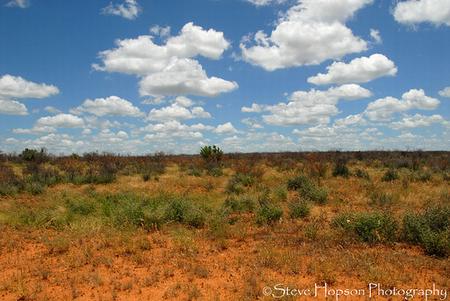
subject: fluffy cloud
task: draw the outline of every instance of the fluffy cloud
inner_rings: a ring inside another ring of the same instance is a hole
[[[60,113],[62,112],[58,109],[52,106],[46,106],[44,109],[45,111],[49,113],[56,114]]]
[[[143,96],[164,96],[187,95],[193,95],[215,97],[222,93],[233,91],[238,87],[237,83],[228,81],[215,77],[208,77],[200,64],[195,60],[184,58],[186,59],[175,59],[165,68],[162,71],[154,73],[143,78],[140,83],[140,94]]]
[[[250,106],[252,107],[245,107],[245,106],[241,108],[241,111],[245,113],[259,113],[263,111],[264,107],[265,106],[258,104],[254,103]]]
[[[379,44],[383,43],[382,42],[382,40],[379,30],[373,29],[370,30],[370,35],[372,38],[374,42],[374,43]]]
[[[345,127],[355,125],[362,125],[366,124],[366,120],[364,118],[363,114],[357,114],[353,115],[349,115],[344,118],[338,119],[334,121],[334,125],[338,127]]]
[[[407,129],[421,127],[425,127],[430,126],[435,123],[439,123],[444,124],[448,122],[440,115],[425,116],[420,114],[416,114],[412,116],[407,116],[402,119],[402,120],[397,122],[393,122],[391,125],[392,128],[397,129]]]
[[[25,8],[29,7],[30,4],[28,0],[12,0],[8,2],[7,2],[5,6],[8,7],[14,7]]]
[[[131,20],[136,19],[142,11],[140,6],[139,5],[136,0],[123,0],[125,1],[121,4],[115,4],[111,3],[106,7],[102,9],[102,13],[105,14],[119,16]]]
[[[141,111],[130,102],[126,100],[116,96],[111,96],[106,98],[98,98],[94,100],[88,99],[84,101],[82,105],[77,108],[72,110],[71,112],[77,114],[83,112],[89,113],[100,117],[108,115],[123,116],[140,117],[144,115]]]
[[[189,98],[182,96],[178,96],[180,97],[175,98],[174,103],[183,107],[187,107],[186,108],[191,106],[195,103],[190,99]]]
[[[431,23],[436,25],[440,25],[444,24],[450,27],[450,1],[446,0],[408,0],[397,3],[393,13],[396,21],[400,23],[405,24],[411,25],[420,23],[425,22]]]
[[[58,114],[58,115],[39,118],[36,123],[37,128],[38,127],[43,127],[64,128],[76,128],[83,127],[84,123],[83,119],[77,116],[69,114]]]
[[[355,100],[369,97],[372,95],[370,91],[355,84],[351,84],[338,87],[333,87],[325,91],[315,90],[294,92],[290,97],[288,103],[281,103],[270,106],[264,106],[264,110],[271,113],[263,116],[263,120],[268,124],[282,126],[309,124],[324,124],[329,123],[330,117],[338,114],[339,112],[337,105],[340,100]]]
[[[33,83],[35,82],[28,81],[18,76],[14,76],[6,74],[6,75],[0,77],[0,96],[7,98],[32,98],[39,99],[49,97],[58,94],[59,92],[58,88],[52,85]]]
[[[231,122],[227,122],[227,123],[219,125],[217,127],[214,131],[215,133],[220,134],[232,134],[237,133],[237,131],[234,127]]]
[[[151,121],[177,120],[184,120],[196,118],[211,118],[211,115],[207,112],[201,107],[193,107],[191,111],[185,107],[180,105],[177,103],[173,103],[172,105],[158,109],[152,109],[148,116],[148,120]]]
[[[275,4],[280,4],[285,2],[288,0],[245,0],[248,2],[256,6],[265,6]]]
[[[308,82],[316,85],[333,84],[360,83],[365,83],[384,76],[395,76],[397,73],[397,68],[394,63],[385,56],[381,54],[374,54],[369,57],[363,57],[354,59],[348,64],[341,62],[335,62],[331,65],[327,67],[327,74],[319,74],[313,77],[308,78]]]
[[[159,25],[154,25],[148,30],[154,35],[159,36],[164,38],[170,36],[171,28],[172,27],[168,26],[163,27]]]
[[[155,124],[150,124],[140,129],[140,132],[147,133],[144,138],[147,142],[160,141],[171,141],[180,139],[187,140],[196,140],[204,138],[203,137],[202,131],[210,131],[214,129],[214,127],[204,125],[200,123],[199,124],[189,125],[183,124],[176,120],[172,120],[161,123]]]
[[[165,45],[158,45],[153,42],[153,37],[148,35],[140,36],[135,39],[129,39],[119,40],[116,42],[117,48],[112,50],[107,50],[100,53],[100,57],[103,61],[103,65],[94,65],[94,69],[112,72],[117,72],[138,75],[142,76],[161,71],[169,65],[174,58],[192,58],[198,56],[203,56],[212,59],[219,59],[225,50],[229,48],[230,44],[224,37],[223,32],[218,32],[212,29],[206,30],[199,26],[194,25],[192,22],[185,24],[179,35],[168,39]]]
[[[254,37],[255,45],[247,45],[248,41],[241,42],[242,57],[246,61],[270,71],[282,68],[298,66],[319,64],[328,59],[338,59],[348,54],[360,52],[367,49],[367,43],[359,37],[354,36],[351,30],[345,25],[346,21],[354,15],[356,11],[371,3],[373,0],[298,0],[297,5],[293,6],[280,20],[270,36],[261,31],[257,32]]]
[[[440,102],[436,99],[425,95],[424,90],[420,89],[411,89],[411,90],[403,94],[401,100],[393,97],[388,97],[376,100],[373,102],[369,103],[365,113],[370,120],[375,121],[387,121],[391,119],[393,114],[400,112],[403,112],[414,109],[427,110],[431,110],[435,109],[439,106]]]
[[[120,40],[116,42],[118,48],[111,50],[107,50],[100,53],[103,65],[93,64],[94,69],[110,72],[118,72],[140,76],[140,95],[160,96],[181,95],[196,95],[213,97],[221,93],[232,91],[238,87],[237,83],[228,81],[215,77],[208,77],[205,71],[198,61],[192,58],[199,56],[217,60],[222,56],[223,52],[229,48],[230,44],[224,37],[223,33],[211,29],[207,30],[188,22],[182,29],[179,35],[168,38],[164,45],[154,44],[152,36],[140,36],[135,39]]]
[[[27,109],[25,105],[17,101],[11,100],[0,99],[0,114],[11,115],[28,115],[28,113]]]
[[[439,95],[443,97],[447,97],[450,98],[450,87],[447,87],[445,88],[439,92]]]
[[[253,129],[260,129],[264,127],[257,121],[257,120],[249,118],[245,118],[241,120],[242,123]]]

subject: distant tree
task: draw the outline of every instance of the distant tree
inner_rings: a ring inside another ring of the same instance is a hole
[[[201,148],[200,153],[200,154],[205,161],[209,163],[212,162],[217,163],[221,161],[223,155],[223,151],[218,147],[214,145],[212,146],[205,146]]]
[[[31,149],[25,148],[22,152],[20,156],[24,161],[39,163],[40,163],[44,162],[48,160],[48,156],[47,151],[43,148],[39,149],[41,150],[39,151],[35,149]]]
[[[221,173],[220,163],[222,159],[224,152],[218,147],[214,145],[212,146],[205,146],[201,148],[200,153],[200,154],[204,161],[206,165],[206,168],[210,174],[213,174],[218,176],[222,174]]]

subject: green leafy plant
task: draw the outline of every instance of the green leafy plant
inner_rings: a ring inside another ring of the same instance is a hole
[[[316,186],[307,176],[301,175],[289,180],[287,185],[289,190],[295,190],[299,192],[301,196],[305,199],[319,204],[323,204],[327,202],[327,198],[328,194],[323,188]]]
[[[399,179],[399,177],[398,172],[394,169],[390,168],[390,169],[386,171],[382,178],[382,181],[387,182],[391,182]]]
[[[378,212],[364,212],[362,213],[346,213],[338,215],[333,221],[332,225],[337,228],[342,230],[346,233],[364,242],[371,243],[384,243],[396,241],[398,225],[392,216],[386,213]]]
[[[408,213],[404,216],[402,234],[404,240],[410,243],[422,246],[427,254],[442,257],[446,257],[450,255],[450,206],[433,206],[421,213]]]

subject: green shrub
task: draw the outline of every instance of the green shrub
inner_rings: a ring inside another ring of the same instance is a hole
[[[66,206],[70,214],[76,214],[86,216],[91,214],[96,210],[95,205],[92,201],[84,200],[69,200],[71,201],[66,201]]]
[[[20,191],[20,188],[17,186],[12,184],[6,183],[0,183],[0,196],[12,196],[16,194]]]
[[[215,177],[219,177],[223,175],[223,171],[221,167],[214,167],[212,168],[208,168],[207,171],[208,175]]]
[[[300,218],[304,218],[308,216],[309,216],[311,208],[307,202],[302,200],[298,200],[300,201],[291,202],[289,205],[290,217],[295,219]]]
[[[389,206],[391,205],[398,200],[398,195],[394,195],[394,194],[381,191],[375,189],[370,193],[369,198],[370,196],[371,205],[384,207],[385,206]]]
[[[282,209],[278,206],[272,203],[266,203],[261,206],[257,213],[256,218],[256,223],[259,225],[269,224],[269,225],[273,224],[281,219],[283,213]]]
[[[160,230],[164,224],[165,224],[166,220],[165,212],[162,207],[154,207],[152,208],[144,208],[143,211],[143,227],[147,230]]]
[[[425,171],[421,170],[419,171],[415,171],[412,175],[413,181],[427,182],[431,180],[432,179],[432,175],[429,171]]]
[[[27,182],[25,185],[25,191],[33,195],[37,195],[41,194],[45,191],[45,187],[42,183],[32,181],[34,182]]]
[[[200,169],[195,166],[191,165],[192,166],[189,166],[187,170],[187,174],[191,176],[200,177],[202,176],[202,172],[201,169]]]
[[[278,201],[282,202],[286,201],[288,196],[287,192],[286,187],[282,186],[280,186],[276,188],[275,189],[273,192],[274,198]]]
[[[391,168],[392,169],[387,170],[383,176],[382,179],[382,181],[387,182],[391,182],[399,179],[399,176],[396,170]]]
[[[356,168],[355,175],[356,177],[368,180],[370,179],[370,177],[367,171],[363,170],[358,168],[357,170]]]
[[[332,173],[334,177],[340,176],[346,178],[348,178],[350,174],[350,172],[346,164],[346,161],[341,159],[336,162]]]
[[[364,242],[371,243],[379,243],[394,242],[396,239],[397,228],[398,228],[397,224],[393,217],[386,213],[373,212],[375,213],[360,213],[340,214],[332,222],[333,226],[355,237]]]
[[[450,253],[450,206],[443,207],[439,206],[434,206],[421,213],[407,213],[403,219],[403,239],[410,243],[422,246],[427,254],[442,257],[447,257]]]
[[[228,210],[232,212],[253,212],[255,209],[255,204],[254,200],[249,197],[245,196],[243,197],[229,197],[225,200],[223,205],[224,209]]]
[[[252,186],[254,184],[255,180],[251,175],[241,174],[242,173],[237,173],[231,177],[227,185],[226,190],[229,193],[234,193],[239,194],[243,192],[245,188]]]
[[[0,195],[14,195],[22,190],[24,185],[23,181],[16,175],[11,167],[3,164],[4,163],[0,163]]]
[[[301,175],[297,177],[288,181],[288,190],[297,190],[304,199],[320,204],[323,204],[327,202],[327,198],[328,194],[323,188],[317,187],[307,176]]]
[[[216,239],[224,239],[228,237],[229,233],[229,224],[227,218],[228,218],[226,213],[224,210],[220,210],[217,212],[209,218],[208,223],[208,232],[211,238]]]
[[[183,199],[172,199],[169,203],[165,210],[165,219],[169,222],[176,222],[189,225],[193,227],[199,228],[205,225],[206,219],[206,215],[204,211],[197,207],[194,207],[191,202],[187,201]]]

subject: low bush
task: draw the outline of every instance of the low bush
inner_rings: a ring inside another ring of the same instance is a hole
[[[383,243],[394,242],[397,237],[397,233],[398,225],[392,216],[386,213],[375,212],[371,213],[363,212],[365,213],[347,213],[338,215],[333,221],[332,225],[337,228],[342,230],[346,233],[364,242],[371,243]]]
[[[347,166],[347,164],[345,160],[344,160],[341,159],[336,162],[332,173],[334,177],[340,176],[346,178],[347,178],[350,176],[350,172]]]
[[[369,180],[370,178],[370,176],[367,171],[357,168],[354,174],[354,175],[359,178],[366,179],[364,180]]]
[[[228,193],[234,193],[239,194],[243,192],[244,192],[245,188],[250,187],[254,184],[255,180],[251,175],[243,174],[238,173],[238,174],[233,175],[230,179],[227,185],[226,190]]]
[[[202,170],[199,168],[193,165],[190,165],[187,169],[187,174],[191,176],[200,177],[202,176]]]
[[[442,257],[447,257],[450,253],[450,206],[443,207],[438,206],[428,208],[425,212],[419,213],[407,213],[403,219],[403,239],[410,243],[422,246],[427,254]]]
[[[290,217],[294,219],[300,218],[304,218],[308,216],[309,216],[311,208],[307,202],[303,200],[300,200],[289,203],[289,209]]]
[[[30,181],[25,183],[25,191],[33,195],[37,195],[42,194],[45,190],[45,186],[41,182],[35,181]]]
[[[427,182],[431,180],[432,179],[432,175],[429,171],[419,170],[420,171],[416,171],[411,174],[411,180],[417,182]]]
[[[214,177],[219,177],[223,175],[223,171],[221,167],[211,167],[213,168],[208,168],[207,170],[207,174]]]
[[[370,204],[374,206],[380,206],[382,207],[389,206],[398,201],[399,197],[398,195],[381,191],[377,189],[372,190],[369,195],[370,200]]]
[[[17,193],[21,190],[23,189],[24,184],[20,178],[15,174],[12,168],[2,163],[0,163],[0,195],[13,195]]]
[[[301,196],[305,199],[319,204],[323,204],[327,202],[327,198],[328,194],[323,188],[317,187],[307,176],[301,175],[297,177],[289,180],[287,185],[289,190],[295,190],[299,192]]]
[[[383,176],[382,179],[382,181],[387,182],[391,182],[399,179],[399,177],[398,172],[394,169],[390,168],[392,169],[387,170]]]
[[[233,213],[236,212],[254,212],[256,205],[254,201],[254,200],[247,196],[242,196],[244,197],[228,197],[224,202],[223,207],[224,209]]]
[[[267,224],[271,225],[275,223],[280,220],[283,215],[283,209],[279,206],[268,199],[264,197],[262,197],[259,201],[259,206],[260,206],[258,211],[256,214],[256,223],[261,226],[261,225],[265,225]]]

